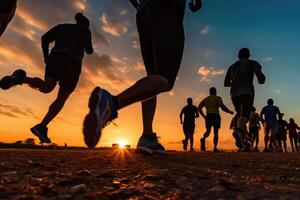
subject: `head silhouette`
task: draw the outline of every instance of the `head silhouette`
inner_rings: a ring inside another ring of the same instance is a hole
[[[192,98],[188,98],[187,101],[188,105],[193,105],[193,101]]]
[[[284,115],[283,113],[280,113],[278,116],[280,120],[282,120]]]
[[[75,16],[76,23],[86,27],[88,28],[90,24],[89,21],[90,20],[81,13],[77,13]]]
[[[243,48],[239,50],[238,58],[241,59],[246,59],[250,58],[250,50],[247,48]]]
[[[252,112],[256,112],[256,108],[253,106],[251,110]]]
[[[291,124],[294,124],[295,122],[293,118],[289,118],[291,119],[289,120]]]
[[[273,99],[268,99],[267,104],[270,105],[274,105],[274,103]]]
[[[216,95],[217,93],[217,91],[215,87],[212,87],[209,89],[210,95]]]

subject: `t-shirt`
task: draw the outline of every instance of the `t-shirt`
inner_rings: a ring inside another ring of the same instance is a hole
[[[258,127],[259,126],[259,122],[260,118],[258,114],[254,112],[250,112],[249,119],[249,126],[250,128],[254,127]]]
[[[200,103],[204,105],[206,109],[206,113],[209,114],[219,114],[219,107],[223,104],[222,99],[221,97],[215,95],[211,95],[207,97]]]
[[[92,39],[91,32],[89,29],[77,24],[61,24],[56,26],[50,30],[42,37],[43,45],[43,50],[44,54],[48,54],[49,43],[54,42],[55,42],[55,45],[51,52],[56,53],[65,53],[73,57],[79,61],[82,62],[82,61],[84,54],[84,50],[92,51],[93,47],[92,46]]]
[[[268,105],[263,108],[261,113],[264,114],[266,123],[268,124],[266,125],[276,125],[278,124],[277,115],[281,114],[280,113],[280,111],[278,107],[277,106],[269,105]]]
[[[283,120],[278,120],[278,133],[282,134],[286,134],[286,129],[288,125],[287,121]]]
[[[238,96],[246,94],[255,95],[253,82],[255,71],[260,70],[262,68],[260,64],[256,61],[248,59],[243,59],[238,61],[231,66],[228,69],[226,77],[230,77],[232,83],[231,90],[231,96]]]
[[[195,119],[196,115],[198,112],[198,108],[196,106],[192,105],[188,105],[184,107],[181,112],[182,113],[184,114],[184,123],[187,124],[187,123],[189,124],[193,124],[195,123]]]

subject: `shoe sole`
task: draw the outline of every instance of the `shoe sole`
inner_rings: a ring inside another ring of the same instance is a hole
[[[33,134],[38,137],[40,141],[44,143],[49,144],[51,143],[51,139],[50,141],[46,139],[48,139],[49,138],[45,139],[42,135],[43,134],[38,133],[40,132],[34,128],[32,128],[30,129]]]
[[[0,88],[4,90],[7,90],[19,84],[12,84],[13,80],[18,76],[26,77],[26,72],[24,70],[18,69],[20,70],[16,70],[12,75],[3,77],[0,82]]]
[[[96,87],[93,91],[89,99],[89,103],[88,105],[89,109],[89,113],[86,116],[84,120],[83,131],[84,139],[85,143],[89,148],[93,148],[98,144],[101,134],[101,123],[99,126],[99,116],[97,115],[97,111],[99,108],[99,103],[101,99],[98,97],[100,96],[99,93],[101,89],[100,87]]]

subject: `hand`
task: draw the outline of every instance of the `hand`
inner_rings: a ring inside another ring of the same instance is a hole
[[[202,1],[200,0],[191,0],[191,2],[189,4],[189,9],[193,12],[197,12],[202,6]]]

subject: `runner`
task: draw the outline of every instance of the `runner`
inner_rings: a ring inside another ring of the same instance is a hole
[[[279,114],[278,127],[277,137],[279,149],[280,153],[281,152],[283,151],[282,147],[282,143],[283,143],[283,147],[285,152],[287,152],[287,142],[286,144],[287,138],[287,128],[288,124],[287,121],[283,120],[283,118],[284,114],[282,113]]]
[[[183,148],[186,152],[187,150],[188,141],[190,140],[190,151],[192,152],[194,151],[193,147],[194,139],[195,121],[196,120],[194,119],[199,117],[199,113],[197,107],[193,105],[193,101],[192,98],[188,98],[187,101],[188,105],[185,106],[182,110],[180,114],[180,120],[182,125],[183,123],[183,130],[185,135],[185,139],[183,141],[182,139]],[[184,116],[184,123],[182,120],[183,114]]]
[[[109,92],[98,87],[92,92],[89,102],[90,113],[86,116],[84,123],[84,128],[83,132],[86,145],[91,148],[96,146],[100,138],[103,128],[111,121],[116,118],[118,110],[137,102],[142,102],[143,128],[143,132],[137,145],[137,152],[146,153],[159,153],[165,151],[164,147],[160,144],[157,136],[153,131],[152,126],[156,108],[157,95],[164,92],[169,91],[173,88],[182,59],[184,44],[184,33],[183,20],[185,9],[185,0],[144,0],[139,3],[137,0],[129,0],[137,10],[137,23],[140,39],[142,55],[147,73],[147,76],[139,81],[131,87],[116,96],[112,96]],[[194,12],[198,11],[202,5],[201,0],[191,0],[190,6],[190,10]]]
[[[260,114],[260,117],[264,125],[265,133],[265,139],[264,137],[265,143],[265,147],[264,152],[271,152],[275,150],[275,135],[278,130],[278,121],[277,117],[280,115],[280,111],[278,107],[276,106],[274,106],[274,102],[273,99],[268,99],[267,104],[262,110]]]
[[[219,152],[218,148],[217,147],[219,138],[218,135],[221,123],[221,118],[219,112],[219,108],[220,108],[224,111],[231,114],[234,114],[234,112],[228,109],[224,104],[221,97],[217,96],[217,92],[216,88],[213,87],[209,89],[210,95],[207,97],[199,104],[198,109],[200,113],[200,114],[205,120],[206,127],[206,131],[200,141],[201,145],[200,147],[203,152],[207,151],[206,150],[205,139],[210,135],[212,126],[214,129],[214,140],[213,138],[214,143],[214,147],[213,152]],[[202,109],[205,107],[206,108],[206,112],[207,114],[205,115]]]
[[[262,73],[261,66],[258,62],[250,59],[250,52],[248,48],[244,48],[239,51],[238,56],[239,60],[229,67],[225,77],[224,86],[227,87],[231,87],[231,95],[232,101],[236,111],[239,116],[238,125],[236,129],[234,130],[233,135],[236,141],[236,144],[240,151],[249,151],[251,148],[246,147],[247,139],[247,126],[246,126],[251,109],[253,107],[254,97],[255,95],[253,82],[254,74],[257,76],[259,84],[264,84],[266,79],[264,74]]]
[[[14,16],[17,5],[17,0],[1,0],[0,3],[0,38],[6,29],[8,25]]]
[[[3,89],[9,89],[14,86],[24,84],[28,84],[31,88],[36,89],[43,93],[50,93],[56,86],[58,82],[60,86],[57,97],[50,107],[48,112],[41,123],[31,128],[31,132],[39,138],[41,142],[47,143],[51,143],[51,140],[49,139],[47,134],[48,130],[47,125],[53,120],[63,107],[65,103],[76,87],[81,71],[82,62],[84,55],[84,51],[88,54],[92,54],[93,52],[91,33],[89,29],[89,20],[79,12],[75,17],[76,24],[61,24],[56,26],[46,33],[42,38],[42,47],[46,66],[45,79],[27,77],[24,70],[16,70],[11,76],[7,76],[2,79],[0,83],[0,87]],[[49,44],[55,41],[55,45],[50,54],[49,53]]]
[[[253,106],[249,116],[249,137],[251,142],[251,146],[254,152],[259,152],[258,146],[259,140],[259,131],[261,127],[260,124],[260,118],[258,113],[256,113],[256,108],[254,107]],[[255,142],[255,146],[254,148],[254,144]]]
[[[299,152],[298,145],[298,135],[297,130],[300,130],[300,128],[295,122],[293,118],[292,118],[289,120],[290,122],[287,127],[287,129],[289,133],[289,137],[292,149],[292,152]]]

